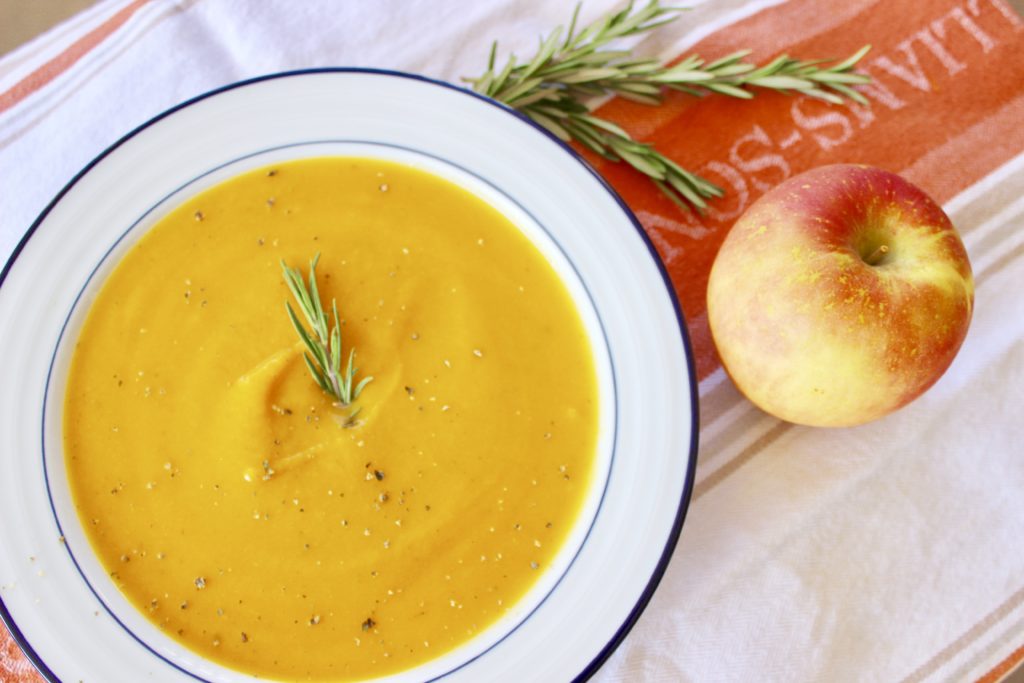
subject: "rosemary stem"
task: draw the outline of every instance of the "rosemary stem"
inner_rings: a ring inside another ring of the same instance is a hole
[[[564,141],[573,140],[593,152],[613,162],[623,161],[647,176],[678,206],[703,211],[706,200],[722,196],[722,189],[664,157],[653,146],[635,141],[624,129],[591,113],[595,101],[613,94],[647,105],[660,105],[666,88],[694,95],[716,94],[748,100],[759,90],[799,93],[837,105],[852,101],[866,106],[867,100],[853,87],[870,82],[868,76],[852,71],[871,46],[864,46],[846,59],[827,67],[824,60],[798,60],[783,54],[762,65],[746,60],[749,51],[740,51],[709,63],[695,54],[670,64],[656,59],[636,59],[626,50],[606,48],[609,44],[621,38],[647,32],[677,19],[682,8],[663,7],[658,0],[652,0],[637,10],[631,1],[626,7],[579,29],[575,26],[580,7],[578,3],[565,38],[561,26],[543,39],[534,58],[522,63],[511,55],[503,68],[496,70],[497,42],[492,47],[487,69],[482,76],[466,79],[476,91],[515,108]]]
[[[306,366],[317,385],[334,399],[341,409],[349,407],[373,377],[367,377],[352,386],[358,369],[354,367],[355,349],[350,349],[346,368],[342,369],[341,329],[336,300],[332,300],[333,326],[329,327],[327,318],[320,300],[315,271],[320,255],[316,254],[311,260],[307,285],[300,270],[289,267],[282,259],[281,264],[285,281],[294,300],[309,325],[310,331],[301,323],[290,303],[286,303],[286,309],[295,330],[306,349],[303,355]],[[346,424],[351,423],[357,409]]]

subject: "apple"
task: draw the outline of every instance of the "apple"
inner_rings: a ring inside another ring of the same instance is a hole
[[[944,211],[920,189],[892,172],[861,165],[839,164],[820,167],[790,178],[758,199],[734,224],[717,255],[710,274],[707,296],[708,319],[715,344],[725,369],[741,392],[763,410],[784,420],[814,426],[849,426],[868,422],[906,405],[932,386],[949,367],[964,340],[972,315],[974,286],[970,261],[960,238]]]

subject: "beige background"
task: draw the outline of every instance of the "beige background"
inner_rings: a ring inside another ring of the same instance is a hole
[[[5,54],[56,24],[83,9],[92,5],[94,0],[0,0],[0,55]]]
[[[79,11],[93,4],[93,0],[0,0],[0,55],[4,55],[39,34]],[[1024,666],[1005,679],[1005,683],[1024,683]],[[1008,0],[1019,13],[1024,14],[1024,0]]]

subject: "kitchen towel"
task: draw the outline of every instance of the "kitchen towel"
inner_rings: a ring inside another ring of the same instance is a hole
[[[600,111],[681,163],[721,184],[728,194],[703,216],[681,212],[631,169],[590,158],[637,214],[668,267],[690,325],[700,382],[700,452],[693,498],[678,546],[654,599],[628,637],[594,678],[599,681],[849,681],[996,680],[1024,659],[1024,322],[1024,226],[1024,21],[1002,0],[719,1],[699,3],[666,28],[629,44],[640,53],[670,57],[695,52],[712,59],[746,47],[761,61],[785,52],[798,57],[845,57],[867,42],[874,47],[861,64],[874,80],[861,90],[872,106],[832,106],[800,96],[762,93],[752,101],[671,94],[659,109],[612,99]],[[704,297],[709,266],[732,221],[767,188],[808,167],[831,162],[870,163],[903,174],[942,203],[965,239],[977,283],[974,319],[966,342],[947,374],[921,399],[887,418],[856,428],[827,430],[790,426],[757,410],[739,394],[721,369],[707,330]],[[124,133],[184,99],[243,78],[284,70],[320,66],[371,66],[409,71],[454,82],[482,71],[492,38],[523,57],[533,53],[538,36],[567,21],[571,8],[556,0],[525,2],[248,2],[244,0],[106,0],[0,59],[0,255],[5,261],[39,212],[79,169]],[[0,679],[19,683],[40,680],[9,635],[0,629]],[[608,0],[586,0],[581,18],[587,21],[619,5]],[[15,589],[0,575],[0,593]]]

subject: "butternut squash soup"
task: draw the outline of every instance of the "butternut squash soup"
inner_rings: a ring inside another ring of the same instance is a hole
[[[593,474],[599,405],[592,349],[575,306],[558,275],[520,230],[488,204],[452,183],[410,167],[373,159],[319,158],[287,162],[243,174],[188,200],[152,227],[113,269],[87,314],[72,358],[64,411],[65,460],[75,505],[92,544],[114,583],[146,617],[177,641],[208,659],[249,674],[276,679],[342,681],[383,675],[415,666],[455,648],[497,620],[528,591],[556,555],[577,517]],[[316,253],[320,299],[330,318],[332,299],[338,306],[344,359],[355,349],[356,380],[374,377],[351,407],[341,408],[315,383],[303,359],[303,346],[284,309],[291,296],[282,275],[282,261],[307,273]]]

